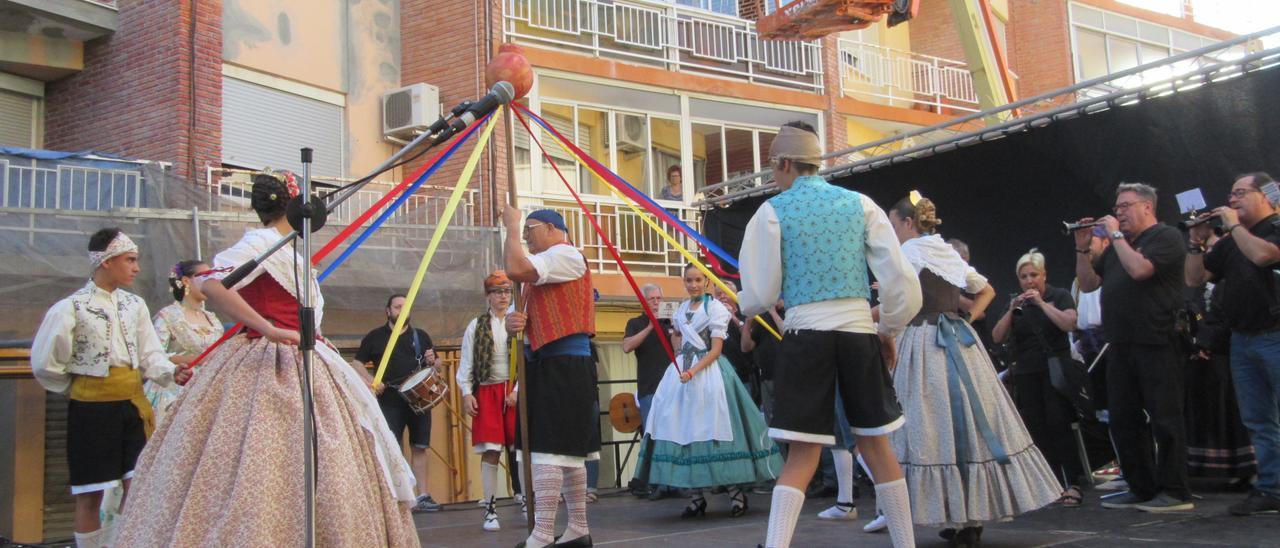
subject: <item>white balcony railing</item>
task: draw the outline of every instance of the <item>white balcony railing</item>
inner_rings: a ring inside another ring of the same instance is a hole
[[[408,198],[403,206],[397,209],[385,223],[389,226],[422,227],[435,224],[442,214],[448,199],[449,188],[423,185],[418,192]],[[250,176],[252,172],[246,170],[209,168],[206,175],[209,191],[224,200],[211,200],[214,209],[247,210],[251,186]],[[370,208],[392,188],[395,184],[375,181],[368,184],[345,201],[327,217],[328,224],[349,224],[361,214]],[[451,225],[472,226],[476,224],[474,214],[478,190],[468,188],[451,221]],[[334,179],[315,178],[317,182],[333,185],[348,182]],[[377,217],[376,213],[361,226],[367,226]],[[318,188],[312,191],[318,195],[326,189]]]
[[[680,276],[686,259],[627,206],[609,201],[585,202],[634,274]],[[571,240],[583,250],[593,273],[621,273],[620,269],[607,247],[597,234],[584,213],[576,204],[555,200],[543,200],[542,204],[522,204],[526,213],[538,209],[553,209],[565,218]],[[682,208],[666,208],[695,230],[699,230],[701,213],[698,209]],[[697,251],[697,244],[672,228],[666,231],[687,249]]]
[[[751,21],[710,11],[656,0],[505,0],[504,29],[507,36],[523,41],[588,52],[596,56],[619,58],[680,71],[703,72],[751,81],[798,88],[821,93],[823,82],[821,46],[819,42],[771,41],[761,39]],[[705,3],[710,8],[716,8],[720,3]]]
[[[53,167],[37,167],[19,164],[0,159],[0,207],[20,208],[104,211],[121,208],[136,208],[144,206],[144,196],[141,171],[124,169],[111,169],[62,164],[58,164]]]
[[[969,69],[963,62],[886,48],[882,46],[847,40],[839,40],[841,91],[846,96],[869,98],[895,106],[905,104],[930,106],[936,113],[947,109],[975,112],[979,109],[978,100]]]

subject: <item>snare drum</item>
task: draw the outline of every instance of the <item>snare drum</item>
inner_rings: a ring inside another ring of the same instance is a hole
[[[428,367],[419,370],[407,378],[399,387],[398,392],[416,414],[423,414],[442,401],[448,393],[449,387],[447,382],[435,367]]]

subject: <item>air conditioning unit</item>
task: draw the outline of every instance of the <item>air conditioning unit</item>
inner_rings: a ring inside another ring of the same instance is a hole
[[[618,142],[617,147],[619,152],[628,153],[635,153],[645,151],[647,147],[645,125],[645,118],[637,116],[620,115],[620,126],[618,129]]]
[[[424,83],[417,83],[388,92],[382,96],[382,124],[384,136],[395,137],[404,137],[411,136],[415,130],[424,129],[437,120],[440,115],[439,89],[435,86]]]

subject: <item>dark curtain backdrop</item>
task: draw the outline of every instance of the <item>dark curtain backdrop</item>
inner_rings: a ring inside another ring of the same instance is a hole
[[[865,173],[838,178],[831,182],[865,193],[886,209],[914,188],[936,202],[943,224],[938,231],[946,238],[958,238],[970,244],[973,265],[993,282],[1000,303],[1017,288],[1014,266],[1019,256],[1034,246],[1046,254],[1050,284],[1068,288],[1073,280],[1075,257],[1071,237],[1060,234],[1061,220],[1106,214],[1114,203],[1114,189],[1119,182],[1142,182],[1155,186],[1160,192],[1159,219],[1171,225],[1180,220],[1174,194],[1196,187],[1201,188],[1210,207],[1224,204],[1235,174],[1259,170],[1280,176],[1280,111],[1275,97],[1280,96],[1280,70],[1265,70],[1173,95],[1054,124],[996,140]],[[735,256],[740,248],[743,230],[762,199],[756,197],[707,212],[705,219],[706,234]]]

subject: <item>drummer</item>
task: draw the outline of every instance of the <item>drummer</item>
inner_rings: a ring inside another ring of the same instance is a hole
[[[352,364],[378,395],[379,405],[393,435],[402,440],[404,431],[408,429],[411,448],[411,466],[416,479],[418,497],[413,508],[414,512],[433,512],[441,510],[441,505],[434,501],[427,491],[427,455],[431,434],[431,412],[417,414],[398,393],[401,383],[423,367],[435,367],[436,358],[430,336],[423,330],[412,326],[410,319],[406,317],[403,328],[388,363],[383,384],[374,386],[373,378],[368,369],[372,364],[380,362],[405,301],[404,294],[394,294],[389,297],[385,310],[386,322],[368,333],[363,339]]]

